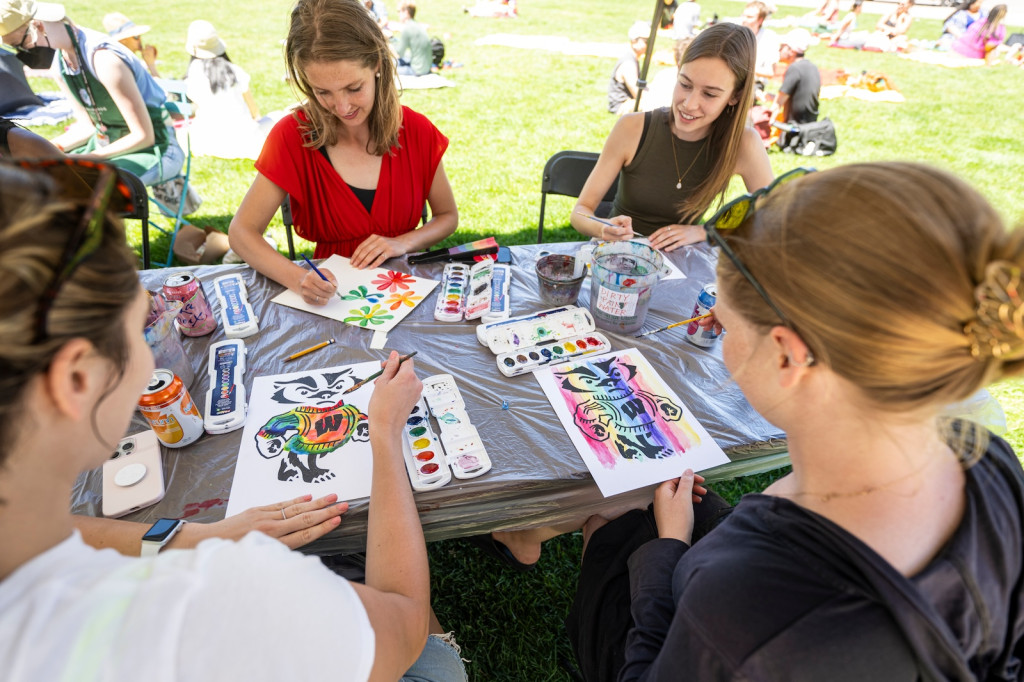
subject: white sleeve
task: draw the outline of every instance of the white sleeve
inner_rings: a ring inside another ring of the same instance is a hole
[[[214,540],[203,541],[194,553],[193,563],[200,586],[189,597],[180,638],[178,665],[180,680],[300,680],[335,679],[342,670],[344,679],[367,680],[374,660],[375,637],[363,604],[351,584],[325,568],[317,558],[290,551],[282,544],[255,531],[237,543]]]

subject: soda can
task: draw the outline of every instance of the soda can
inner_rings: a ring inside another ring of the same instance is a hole
[[[173,448],[184,447],[196,441],[204,433],[204,422],[202,417],[183,382],[172,371],[165,369],[157,369],[138,403],[140,410],[165,446]]]
[[[183,334],[194,337],[209,334],[217,328],[217,322],[199,281],[193,274],[187,272],[173,275],[167,278],[163,286],[164,297],[168,300],[180,301],[183,305],[176,318],[179,328]]]
[[[711,329],[705,329],[700,326],[700,321],[695,320],[688,325],[686,331],[686,338],[695,345],[703,347],[713,346],[719,335]],[[690,317],[696,317],[708,313],[715,304],[717,293],[716,283],[711,283],[704,286],[700,292]]]

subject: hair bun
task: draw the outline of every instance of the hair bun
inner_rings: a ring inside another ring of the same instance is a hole
[[[972,357],[982,360],[993,358],[1005,361],[1021,359],[1024,355],[1024,302],[1021,295],[1022,271],[1018,265],[1009,261],[1001,260],[987,264],[984,280],[975,288],[976,318],[965,325],[964,331],[969,340]]]

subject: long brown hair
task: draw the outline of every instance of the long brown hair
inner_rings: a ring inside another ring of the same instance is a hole
[[[301,108],[309,122],[302,127],[306,146],[316,148],[333,145],[338,141],[336,116],[320,104],[305,77],[304,66],[314,62],[353,61],[380,74],[374,80],[374,103],[368,118],[370,136],[366,151],[381,156],[397,144],[402,117],[398,93],[395,86],[395,70],[386,38],[363,4],[357,0],[299,0],[292,12],[285,48],[288,73],[295,86],[306,99]]]
[[[980,33],[983,40],[986,41],[992,36],[1007,13],[1007,7],[1004,3],[993,7],[985,21]]]
[[[711,125],[705,153],[715,161],[711,172],[678,207],[680,215],[702,215],[717,197],[721,200],[734,172],[746,126],[747,114],[753,101],[755,68],[756,40],[752,31],[744,26],[728,23],[720,23],[707,28],[697,36],[685,51],[680,67],[701,58],[717,58],[725,62],[736,80],[732,95],[738,99],[735,105],[728,105]]]

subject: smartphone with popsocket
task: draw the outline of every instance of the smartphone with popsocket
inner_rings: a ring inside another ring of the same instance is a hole
[[[165,492],[161,453],[159,441],[154,431],[148,430],[122,439],[111,457],[102,467],[102,514],[107,517],[119,517],[160,501],[164,496]]]

